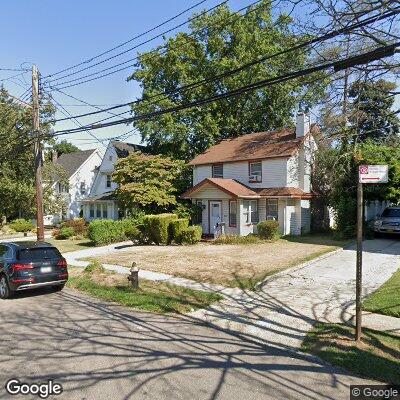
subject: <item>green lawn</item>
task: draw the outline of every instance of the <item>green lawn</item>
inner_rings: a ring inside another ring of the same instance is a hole
[[[334,365],[340,366],[361,376],[393,384],[400,384],[400,337],[391,334],[368,329],[363,329],[363,341],[357,346],[354,340],[354,328],[348,326],[333,324],[318,323],[308,334],[302,345],[303,351],[313,354],[325,360]]]
[[[61,253],[65,253],[78,250],[82,250],[89,247],[91,247],[94,245],[87,238],[81,239],[73,239],[57,240],[53,238],[49,239],[46,239],[46,242],[49,243],[58,248],[58,249]]]
[[[96,269],[91,272],[85,272],[83,269],[75,267],[69,267],[70,277],[66,286],[88,293],[93,296],[109,301],[115,302],[125,306],[158,313],[185,313],[209,306],[210,304],[221,300],[223,298],[219,294],[208,292],[194,290],[161,282],[149,281],[142,279],[140,281],[140,288],[137,290],[132,289],[126,275],[123,275],[100,269]]]
[[[363,302],[363,308],[364,310],[400,318],[400,268],[390,279],[369,297]]]

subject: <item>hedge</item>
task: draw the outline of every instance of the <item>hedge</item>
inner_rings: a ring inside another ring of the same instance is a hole
[[[127,219],[119,221],[107,220],[94,220],[89,224],[88,233],[90,239],[96,246],[101,245],[113,243],[123,241],[127,239],[126,233],[125,232],[129,229],[135,226],[132,220]]]
[[[279,222],[274,220],[268,220],[260,222],[257,225],[257,230],[258,236],[259,236],[264,239],[271,240],[275,240],[279,239],[280,235],[279,230]]]
[[[202,234],[202,230],[201,226],[196,225],[194,226],[190,226],[183,230],[180,234],[179,239],[179,243],[184,244],[194,244],[198,243],[201,239]]]
[[[189,220],[185,218],[179,218],[181,219],[177,219],[170,222],[170,237],[175,243],[179,244],[180,242],[180,235],[184,230],[188,228],[189,224]]]
[[[149,241],[154,243],[158,245],[163,244],[167,244],[171,243],[172,239],[169,227],[172,221],[176,220],[178,218],[176,214],[160,214],[158,215],[146,215],[143,219],[142,231],[145,236]]]

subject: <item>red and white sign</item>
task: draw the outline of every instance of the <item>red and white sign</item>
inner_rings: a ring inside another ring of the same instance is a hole
[[[359,181],[362,183],[388,183],[388,165],[360,165],[359,168]]]

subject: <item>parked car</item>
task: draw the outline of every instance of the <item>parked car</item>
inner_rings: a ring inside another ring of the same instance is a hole
[[[383,233],[392,234],[400,234],[400,206],[395,206],[393,207],[389,207],[384,210],[374,223],[374,232],[377,234],[385,234]]]
[[[43,287],[53,287],[57,290],[62,290],[68,279],[67,263],[57,248],[48,243],[27,241],[20,242],[0,243],[0,298],[4,299],[10,297],[14,292],[18,291]]]

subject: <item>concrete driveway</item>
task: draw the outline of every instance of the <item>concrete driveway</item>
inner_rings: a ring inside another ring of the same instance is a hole
[[[134,311],[97,300],[67,289],[60,293],[42,292],[19,294],[16,298],[0,302],[1,333],[0,350],[0,398],[11,398],[5,392],[4,385],[7,380],[16,377],[25,382],[42,382],[51,378],[63,385],[65,393],[54,398],[69,399],[169,399],[340,399],[349,398],[349,384],[366,382],[299,352],[287,344],[273,344],[256,340],[250,336],[225,332],[217,328],[208,327],[194,316],[178,317],[162,316]],[[297,327],[292,327],[291,335],[296,333]]]

